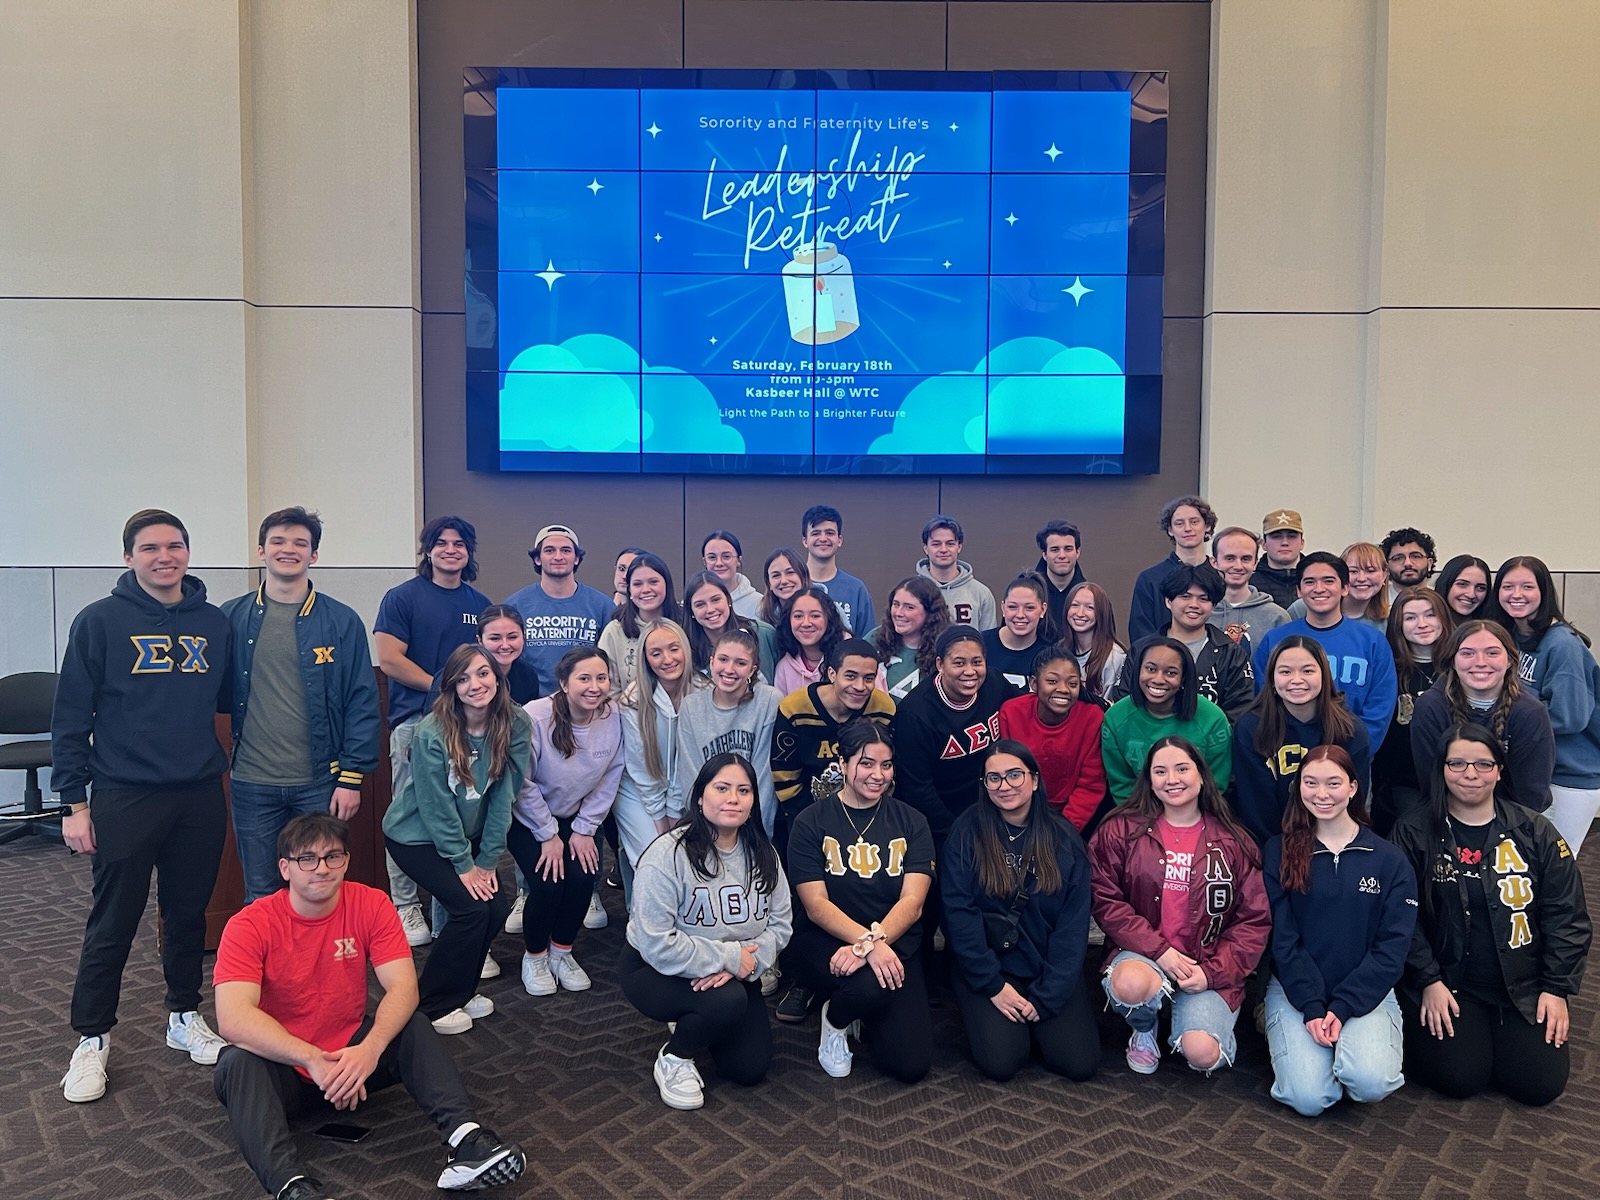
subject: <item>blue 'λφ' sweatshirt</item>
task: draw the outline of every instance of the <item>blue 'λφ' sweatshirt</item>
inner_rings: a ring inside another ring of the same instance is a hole
[[[1287,997],[1307,1022],[1331,1012],[1343,1022],[1372,1012],[1402,977],[1418,912],[1416,877],[1408,860],[1397,848],[1363,825],[1350,844],[1337,854],[1314,842],[1306,892],[1287,892],[1281,883],[1282,836],[1271,838],[1265,850],[1264,876],[1273,919],[1272,939],[1273,970]]]
[[[1290,635],[1306,636],[1320,643],[1330,661],[1336,687],[1340,689],[1351,712],[1367,726],[1371,752],[1380,748],[1396,705],[1398,686],[1393,653],[1383,635],[1360,621],[1344,618],[1329,628],[1313,628],[1304,617],[1266,632],[1254,653],[1253,664],[1257,691],[1271,683],[1265,672],[1274,646]]]

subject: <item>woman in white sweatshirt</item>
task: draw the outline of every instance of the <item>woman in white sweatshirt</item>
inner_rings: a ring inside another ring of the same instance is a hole
[[[690,641],[682,625],[664,619],[645,630],[638,672],[618,702],[623,724],[624,768],[613,813],[616,819],[623,857],[622,878],[626,897],[631,898],[633,873],[646,847],[657,837],[672,828],[684,815],[683,793],[676,774],[678,717],[682,701],[691,693],[709,687],[704,677],[692,669]]]
[[[690,787],[688,823],[655,840],[639,860],[625,950],[618,967],[623,993],[647,1018],[668,1023],[672,1033],[655,1058],[654,1077],[664,1103],[679,1110],[702,1107],[704,1082],[694,1060],[708,1051],[721,1074],[750,1087],[765,1078],[772,1055],[771,1025],[758,980],[789,941],[792,930],[790,891],[774,849],[758,822],[750,820],[757,798],[756,772],[748,760],[735,753],[719,753],[708,758]]]

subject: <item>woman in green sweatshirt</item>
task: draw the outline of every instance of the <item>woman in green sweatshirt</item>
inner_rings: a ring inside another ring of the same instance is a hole
[[[1196,745],[1206,759],[1220,791],[1225,791],[1231,780],[1232,731],[1226,716],[1220,708],[1201,695],[1194,660],[1183,645],[1170,637],[1149,637],[1134,650],[1135,689],[1108,709],[1101,730],[1103,760],[1110,793],[1118,806],[1130,799],[1151,746],[1164,737],[1179,736]]]

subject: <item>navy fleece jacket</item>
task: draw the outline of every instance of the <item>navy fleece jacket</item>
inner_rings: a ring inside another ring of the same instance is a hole
[[[1319,1019],[1331,1012],[1343,1022],[1372,1012],[1402,977],[1418,913],[1417,882],[1409,860],[1394,846],[1363,825],[1352,842],[1337,854],[1314,842],[1307,891],[1287,892],[1281,883],[1282,836],[1271,838],[1265,850],[1264,876],[1273,919],[1272,941],[1273,970],[1288,998],[1305,1020]]]

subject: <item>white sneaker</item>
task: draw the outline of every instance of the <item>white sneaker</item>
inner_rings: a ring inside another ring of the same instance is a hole
[[[473,1017],[464,1009],[458,1008],[432,1021],[432,1025],[439,1034],[444,1035],[460,1034],[470,1030],[473,1025]]]
[[[547,953],[537,956],[525,954],[522,961],[521,978],[524,989],[531,996],[547,996],[555,994],[558,989],[558,985],[552,973],[550,963],[550,955]]]
[[[592,988],[592,981],[571,953],[560,955],[552,953],[546,955],[550,962],[550,970],[556,982],[567,991],[584,991]]]
[[[664,1045],[655,1062],[653,1074],[663,1101],[670,1107],[680,1110],[692,1110],[702,1108],[704,1103],[703,1081],[693,1060],[668,1054]]]
[[[491,955],[486,957],[480,971],[480,980],[494,979],[502,974],[502,968]]]
[[[191,1011],[183,1014],[170,1013],[165,1042],[169,1048],[187,1051],[192,1061],[198,1064],[215,1065],[221,1050],[229,1044],[211,1029],[198,1012]]]
[[[504,925],[504,932],[508,934],[519,935],[524,932],[524,912],[527,898],[525,893],[518,892]]]
[[[609,920],[608,914],[598,894],[593,894],[589,906],[583,920],[583,926],[588,929],[599,929],[607,927]]]
[[[398,910],[408,945],[414,948],[428,944],[432,938],[420,904],[413,904],[401,907]]]
[[[855,1022],[844,1028],[838,1028],[832,1025],[829,1019],[829,1006],[825,1002],[821,1011],[821,1032],[818,1054],[819,1063],[827,1074],[835,1078],[849,1077],[853,1063],[853,1054],[849,1047],[848,1038],[853,1032],[859,1036],[859,1023]]]
[[[495,1012],[494,1002],[489,998],[480,994],[476,994],[463,1006],[462,1011],[469,1017],[475,1020],[483,1018]]]
[[[781,973],[775,965],[763,971],[760,976],[760,988],[762,997],[769,997],[775,994],[779,987],[779,981],[781,977]]]
[[[109,1034],[91,1038],[82,1038],[72,1056],[68,1070],[62,1081],[64,1099],[74,1103],[85,1103],[97,1100],[105,1094],[107,1087],[107,1063],[109,1056]]]

